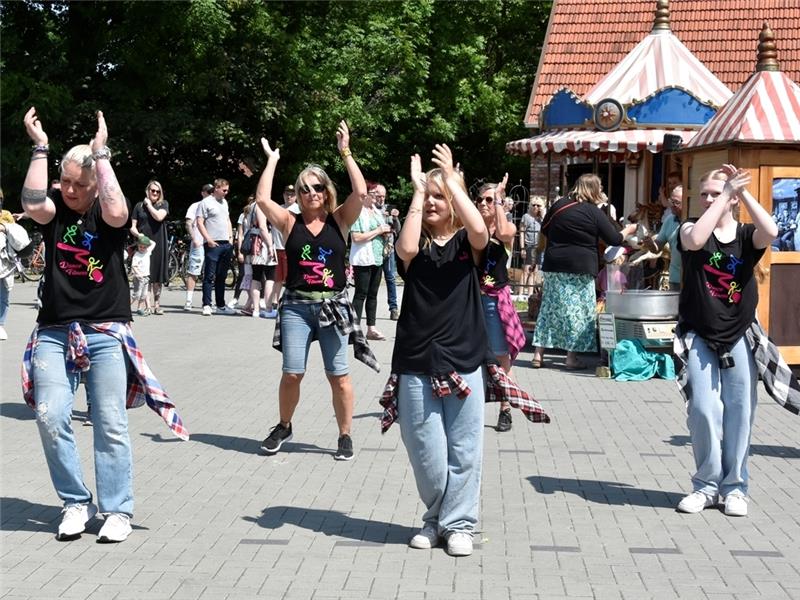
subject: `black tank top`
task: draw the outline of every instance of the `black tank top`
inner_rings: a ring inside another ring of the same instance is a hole
[[[490,239],[485,253],[480,276],[480,282],[481,288],[486,288],[499,289],[508,285],[508,274],[507,267],[508,253],[505,244],[493,235]]]
[[[346,242],[332,214],[328,214],[320,233],[316,236],[312,235],[303,221],[302,215],[298,214],[295,218],[295,223],[291,230],[285,243],[287,262],[287,274],[286,287],[291,290],[310,291],[342,291],[346,285],[345,261],[346,251]]]
[[[486,360],[488,346],[477,274],[466,232],[462,229],[442,247],[433,243],[427,248],[421,248],[406,270],[402,262],[398,260],[398,270],[405,283],[400,317],[398,323],[392,361],[392,372],[422,375],[442,375],[452,372],[467,373],[475,370]]]

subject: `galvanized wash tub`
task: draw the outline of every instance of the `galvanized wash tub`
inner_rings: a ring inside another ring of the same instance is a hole
[[[605,312],[614,314],[617,318],[641,320],[666,320],[675,319],[678,314],[679,291],[641,290],[629,290],[620,292],[608,290],[606,297]]]

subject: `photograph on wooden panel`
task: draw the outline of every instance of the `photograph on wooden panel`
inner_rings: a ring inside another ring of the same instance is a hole
[[[800,178],[774,178],[772,189],[773,209],[772,216],[779,228],[779,234],[772,244],[772,251],[800,251]]]

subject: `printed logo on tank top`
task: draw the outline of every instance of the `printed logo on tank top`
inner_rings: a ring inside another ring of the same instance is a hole
[[[487,258],[485,267],[483,272],[481,275],[480,283],[481,287],[489,288],[493,288],[496,282],[495,278],[490,274],[494,268],[497,264],[496,260],[492,258]]]
[[[55,245],[59,252],[58,268],[69,277],[78,278],[87,278],[96,283],[102,283],[104,279],[103,264],[96,258],[92,256],[92,248],[94,243],[99,237],[99,233],[92,233],[88,231],[81,231],[77,224],[67,226],[61,240]]]
[[[726,300],[731,304],[738,304],[742,297],[742,285],[735,279],[740,266],[745,262],[731,254],[727,256],[721,252],[717,251],[712,254],[703,268],[706,273],[706,286],[710,296]]]
[[[308,285],[323,285],[329,288],[334,288],[335,284],[333,271],[326,266],[327,258],[333,253],[333,249],[331,249],[320,246],[314,250],[311,244],[305,244],[301,250],[299,265],[303,271],[302,276],[305,281]]]

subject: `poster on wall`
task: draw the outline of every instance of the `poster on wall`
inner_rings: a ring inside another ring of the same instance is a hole
[[[800,178],[788,177],[777,177],[773,179],[772,192],[772,217],[779,229],[778,237],[772,242],[772,251],[795,251],[800,252]]]

